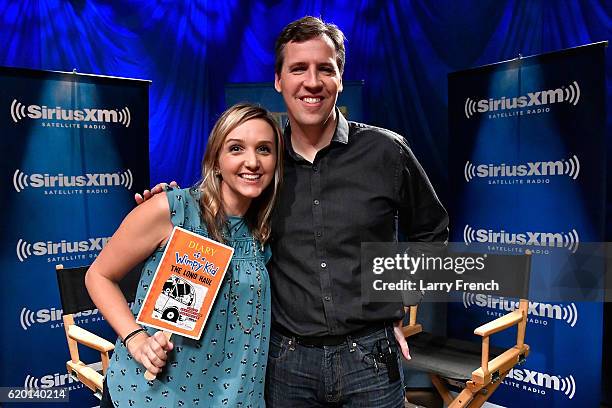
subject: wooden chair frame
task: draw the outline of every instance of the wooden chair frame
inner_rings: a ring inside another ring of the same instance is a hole
[[[482,337],[481,358],[481,366],[472,372],[472,378],[465,383],[465,387],[457,397],[453,397],[440,375],[430,373],[431,381],[446,405],[450,408],[478,408],[484,404],[515,365],[523,362],[529,353],[529,346],[524,343],[529,303],[527,299],[520,299],[518,308],[511,312],[479,327],[474,330],[474,334]],[[491,360],[489,354],[489,344],[490,336],[515,325],[517,326],[517,333],[516,344]],[[417,305],[409,307],[409,325],[402,327],[405,338],[407,338],[422,331],[422,325],[417,323]]]

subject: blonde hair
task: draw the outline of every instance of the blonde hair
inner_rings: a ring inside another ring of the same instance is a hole
[[[265,109],[257,105],[246,103],[239,103],[226,110],[217,121],[212,130],[208,139],[206,150],[202,162],[202,180],[197,184],[202,196],[200,203],[202,213],[210,238],[224,243],[225,224],[228,218],[223,209],[221,194],[221,178],[214,173],[218,166],[219,155],[226,138],[234,129],[250,120],[261,119],[267,122],[275,132],[276,156],[276,166],[273,180],[260,196],[252,200],[251,204],[244,217],[253,235],[262,245],[269,239],[271,232],[270,219],[282,179],[283,165],[282,159],[284,153],[282,132],[278,124],[270,113]]]

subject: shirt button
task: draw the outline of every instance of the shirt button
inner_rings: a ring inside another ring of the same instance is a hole
[[[319,203],[320,203],[318,199],[316,199],[313,201],[314,205],[319,205]]]
[[[322,235],[323,234],[319,231],[317,231],[316,234],[317,237],[321,237]]]
[[[318,170],[318,166],[316,165],[315,164],[312,168],[314,172],[317,172]]]
[[[331,299],[331,297],[329,296],[325,296],[324,299],[326,301],[330,301]]]
[[[320,266],[323,268],[326,268],[327,266],[326,262],[321,262]]]

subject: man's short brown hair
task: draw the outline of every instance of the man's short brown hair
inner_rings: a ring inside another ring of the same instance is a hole
[[[336,62],[341,75],[343,73],[345,61],[345,49],[344,45],[345,37],[341,30],[335,25],[330,23],[326,23],[320,18],[309,16],[305,16],[288,24],[282,31],[276,41],[275,46],[275,73],[280,74],[284,60],[284,49],[287,43],[292,42],[304,42],[323,35],[327,36],[333,43],[336,53]]]

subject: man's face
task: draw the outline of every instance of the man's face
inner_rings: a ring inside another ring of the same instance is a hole
[[[328,37],[322,36],[299,43],[290,42],[285,45],[283,63],[280,74],[275,74],[275,90],[281,92],[286,105],[288,114],[291,122],[299,126],[323,126],[332,116],[338,95],[342,90],[342,79],[336,61],[336,52],[332,42]]]

